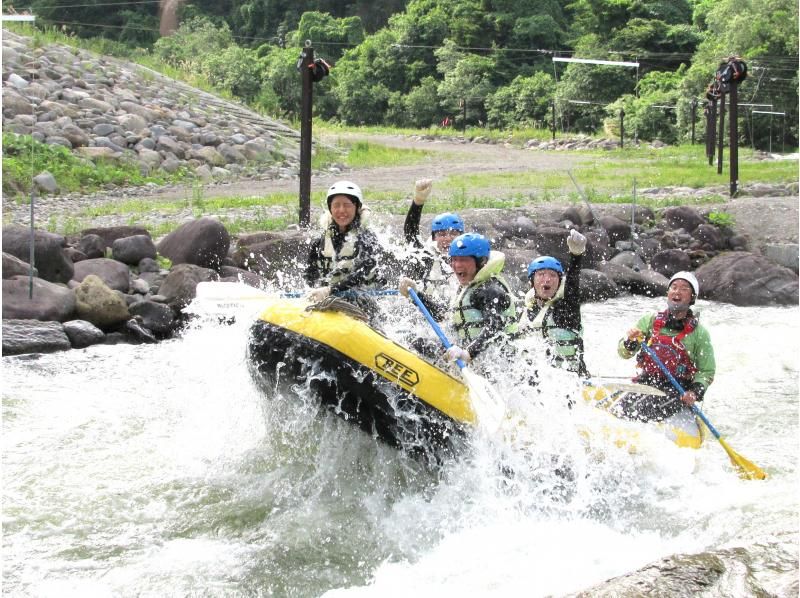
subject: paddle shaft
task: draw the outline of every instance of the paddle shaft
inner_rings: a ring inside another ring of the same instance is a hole
[[[641,342],[641,349],[652,359],[665,375],[671,383],[682,396],[686,392],[682,386],[656,354],[653,350],[649,348],[645,342]],[[695,415],[699,417],[717,439],[721,439],[721,435],[710,422],[700,408],[696,404],[692,404],[691,409]]]
[[[398,291],[395,289],[382,289],[380,290],[365,290],[359,291],[351,290],[334,292],[330,294],[338,297],[349,298],[360,296],[388,296],[397,295]],[[281,294],[282,297],[289,298],[296,298],[305,296],[308,293],[302,292],[286,292]]]
[[[435,332],[446,349],[450,349],[452,345],[446,335],[430,313],[413,288],[409,288],[408,291],[411,298],[428,321]],[[455,361],[459,368],[463,369],[467,365],[461,360],[459,359]]]

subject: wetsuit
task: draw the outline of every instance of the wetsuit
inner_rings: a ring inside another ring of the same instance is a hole
[[[525,299],[525,307],[520,319],[519,328],[519,335],[535,334],[540,335],[548,344],[547,353],[554,365],[575,372],[584,377],[589,376],[584,360],[584,345],[582,335],[582,329],[580,287],[580,273],[583,255],[570,254],[570,259],[563,283],[554,297],[543,304],[536,300],[533,287],[527,292]]]

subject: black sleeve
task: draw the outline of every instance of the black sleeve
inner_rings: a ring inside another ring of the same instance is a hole
[[[319,267],[319,262],[321,255],[321,240],[317,239],[311,243],[307,257],[307,263],[304,278],[309,287],[313,287],[321,280],[322,276]]]
[[[577,331],[582,327],[580,307],[581,303],[580,288],[580,275],[583,256],[570,254],[570,259],[566,274],[566,279],[563,298],[554,304],[552,313],[555,322],[558,326],[572,330]]]
[[[419,298],[431,314],[434,320],[441,322],[448,317],[450,310],[448,305],[436,300],[422,292],[418,292],[417,294]]]
[[[491,280],[473,292],[473,304],[481,311],[484,323],[483,329],[479,336],[465,348],[473,358],[485,349],[491,339],[505,328],[506,323],[502,314],[511,304],[511,297],[503,286],[495,280]]]
[[[412,200],[404,222],[404,236],[406,242],[415,246],[416,247],[421,247],[422,245],[419,239],[419,229],[423,206],[415,204]]]

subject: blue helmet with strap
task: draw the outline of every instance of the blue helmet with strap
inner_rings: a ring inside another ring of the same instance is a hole
[[[560,261],[553,257],[549,256],[541,256],[531,261],[527,270],[528,278],[532,277],[536,271],[548,269],[557,272],[561,276],[564,271]]]
[[[489,257],[491,248],[489,240],[482,235],[475,233],[466,233],[455,238],[451,243],[449,251],[449,256],[454,257],[458,256],[473,257],[477,259]]]
[[[451,213],[442,213],[434,218],[431,224],[431,234],[441,231],[452,230],[463,233],[465,228],[463,220],[457,214]]]

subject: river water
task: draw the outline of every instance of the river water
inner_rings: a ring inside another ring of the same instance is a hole
[[[527,441],[508,444],[477,436],[470,454],[434,471],[307,403],[271,396],[252,382],[245,359],[247,325],[198,324],[179,338],[156,345],[95,347],[50,355],[3,357],[3,594],[11,596],[440,596],[560,596],[587,590],[587,595],[653,595],[645,589],[614,594],[603,583],[666,557],[683,558],[714,596],[798,596],[798,361],[800,330],[798,308],[744,308],[701,302],[701,316],[714,341],[719,372],[702,408],[734,449],[769,472],[767,481],[739,480],[720,445],[711,437],[700,450],[677,449],[655,432],[643,431],[646,441],[637,453],[575,432],[591,414],[561,408],[563,388],[544,389],[538,399],[520,407],[520,389],[496,387],[529,418]],[[644,312],[660,307],[657,299],[623,298],[584,306],[588,366],[596,376],[629,376],[633,364],[616,358],[615,342]],[[573,475],[566,481],[542,465],[567,459]],[[723,554],[729,571],[704,573],[713,556]],[[497,466],[498,452],[513,465],[514,475]]]

